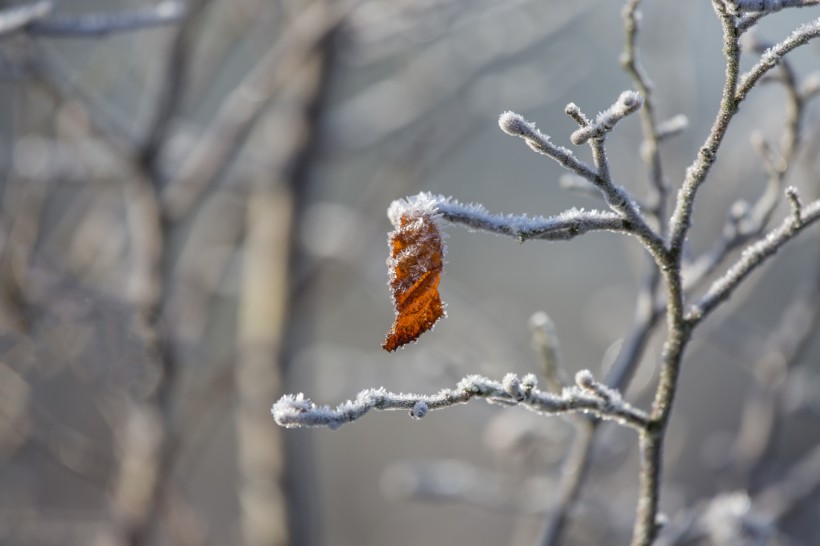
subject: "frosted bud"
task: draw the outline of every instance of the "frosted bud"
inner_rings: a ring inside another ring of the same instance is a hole
[[[592,373],[588,370],[582,370],[577,373],[575,377],[576,383],[579,387],[586,389],[590,389],[595,385],[595,381]]]
[[[525,120],[521,115],[510,111],[505,111],[499,118],[499,127],[506,133],[515,136],[523,136],[525,137],[533,133],[533,129],[530,123]]]
[[[427,403],[423,401],[417,401],[411,410],[410,415],[413,419],[422,419],[427,415],[429,411],[429,407]]]

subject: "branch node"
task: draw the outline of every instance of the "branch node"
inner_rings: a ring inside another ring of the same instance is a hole
[[[790,186],[785,189],[786,197],[791,207],[793,221],[796,226],[800,226],[803,222],[802,214],[803,206],[797,187]]]
[[[515,400],[519,402],[524,400],[526,397],[519,377],[513,373],[509,373],[504,376],[502,383],[505,392],[511,396]]]
[[[583,113],[578,106],[574,103],[569,103],[565,108],[565,113],[577,123],[581,127],[585,127],[589,125],[590,121]]]
[[[599,399],[607,405],[610,406],[621,399],[620,394],[616,391],[597,381],[595,379],[591,371],[585,369],[578,372],[574,378],[578,387]]]
[[[425,401],[421,401],[421,400],[416,402],[410,412],[411,418],[416,419],[421,419],[425,417],[429,412],[429,406]]]
[[[517,136],[524,139],[526,143],[532,150],[552,158],[567,169],[591,181],[598,177],[598,173],[576,158],[572,152],[566,148],[553,144],[548,136],[540,132],[533,123],[526,121],[521,115],[510,111],[501,114],[498,122],[501,129],[506,133],[513,136]]]
[[[643,97],[638,93],[634,91],[624,91],[612,106],[598,115],[594,123],[590,123],[572,133],[570,138],[573,143],[577,145],[583,144],[592,139],[600,139],[610,132],[618,122],[627,116],[637,111],[643,104]]]

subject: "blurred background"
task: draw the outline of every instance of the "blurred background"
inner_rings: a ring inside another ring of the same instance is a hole
[[[399,413],[377,413],[339,430],[282,430],[270,419],[270,405],[284,393],[303,392],[317,402],[336,405],[368,387],[431,394],[469,374],[538,373],[542,365],[527,320],[539,310],[550,315],[560,340],[561,363],[569,375],[584,367],[603,377],[629,334],[648,261],[637,242],[612,234],[592,234],[568,243],[519,242],[451,226],[441,292],[449,315],[418,342],[390,355],[379,347],[394,315],[386,283],[387,206],[398,198],[425,190],[483,204],[492,212],[554,215],[570,207],[603,208],[601,201],[560,187],[561,167],[498,131],[496,120],[505,109],[519,112],[565,147],[575,126],[562,110],[573,101],[591,118],[634,84],[618,64],[623,47],[622,3],[602,0],[279,0],[179,1],[0,2],[0,425],[0,544],[41,545],[305,545],[536,544],[576,433],[576,422],[476,402],[414,421]],[[792,243],[701,327],[688,354],[668,444],[663,510],[670,518],[668,544],[812,544],[820,534],[820,329],[820,247],[816,228]],[[638,43],[640,58],[654,83],[658,121],[685,114],[688,128],[660,151],[668,181],[676,188],[709,128],[720,98],[723,75],[720,29],[709,2],[646,2]],[[780,149],[789,96],[775,76],[744,102],[696,208],[690,246],[693,258],[718,244],[738,199],[755,204],[774,183],[752,141]],[[625,544],[630,536],[637,486],[636,439],[631,431],[602,426],[592,452],[590,474],[562,537],[565,544]],[[624,120],[607,142],[615,180],[641,198],[649,193],[639,118]],[[780,184],[795,184],[807,201],[819,195],[817,109],[806,101],[799,145]],[[654,387],[663,323],[646,347],[628,396],[646,408]],[[805,9],[768,16],[757,32],[759,43],[776,42],[818,11]],[[820,50],[811,45],[795,52],[789,70],[798,83],[812,80]],[[710,526],[715,517],[738,522],[749,542],[728,542]],[[789,211],[775,204],[772,226]],[[587,148],[572,148],[587,161]]]

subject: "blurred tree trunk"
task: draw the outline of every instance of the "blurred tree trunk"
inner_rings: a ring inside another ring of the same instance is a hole
[[[297,245],[297,229],[304,211],[312,172],[321,140],[320,124],[328,95],[333,64],[333,30],[328,32],[318,43],[312,44],[313,53],[295,78],[289,93],[295,100],[294,112],[288,112],[276,133],[285,149],[281,155],[280,166],[270,179],[257,181],[249,195],[243,272],[239,306],[239,357],[236,367],[238,456],[241,478],[239,494],[243,540],[249,546],[309,545],[317,542],[316,507],[318,502],[313,494],[313,470],[307,436],[290,434],[285,440],[284,430],[274,425],[269,414],[272,402],[286,391],[286,371],[294,350],[293,341],[297,328],[303,329],[305,321],[297,320],[295,311],[298,305],[294,300],[294,272],[301,269],[302,258]]]
[[[291,533],[288,528],[287,501],[282,484],[285,467],[283,431],[271,426],[268,407],[282,389],[282,369],[278,358],[285,333],[289,302],[288,286],[289,240],[294,215],[292,198],[284,188],[258,187],[252,194],[248,204],[247,219],[248,230],[245,251],[239,315],[240,345],[239,359],[236,366],[238,451],[241,478],[240,501],[242,534],[246,545],[284,545],[289,543]]]

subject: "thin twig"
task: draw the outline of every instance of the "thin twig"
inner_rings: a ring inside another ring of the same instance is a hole
[[[784,86],[786,93],[786,116],[779,152],[774,152],[761,137],[753,137],[753,141],[763,162],[768,178],[765,190],[751,208],[740,201],[731,209],[721,237],[717,241],[711,251],[703,255],[693,263],[686,266],[684,287],[687,292],[694,290],[714,272],[730,253],[761,234],[769,222],[772,215],[782,200],[784,182],[790,171],[801,141],[801,136],[805,115],[805,106],[808,99],[797,88],[797,75],[785,57],[780,64],[783,77],[778,79]],[[767,49],[761,42],[755,42],[755,49],[762,53]]]
[[[739,101],[736,92],[739,73],[740,48],[738,41],[739,35],[732,15],[726,11],[726,7],[722,0],[713,0],[713,5],[723,28],[723,49],[726,60],[725,79],[720,106],[712,127],[706,140],[700,149],[695,160],[687,170],[685,179],[677,195],[675,209],[669,222],[669,249],[679,257],[682,253],[684,240],[691,225],[691,216],[697,191],[706,178],[715,159],[730,122],[737,110]]]
[[[766,259],[772,256],[799,233],[820,219],[820,199],[802,207],[800,214],[794,214],[785,219],[779,226],[768,233],[764,239],[750,246],[743,252],[741,257],[725,274],[715,281],[705,295],[688,310],[685,319],[691,326],[700,322],[722,302],[729,298],[733,292],[745,278],[761,265]]]
[[[529,374],[521,378],[514,374],[507,374],[502,381],[494,381],[478,375],[467,376],[453,389],[445,389],[434,395],[400,394],[389,392],[383,389],[371,389],[360,392],[354,401],[349,401],[333,409],[327,406],[317,406],[302,395],[285,395],[272,408],[273,419],[283,427],[327,427],[335,429],[347,423],[358,420],[372,410],[408,410],[412,418],[421,419],[431,411],[466,403],[475,398],[482,398],[490,402],[509,406],[520,405],[537,413],[552,415],[583,412],[643,431],[649,418],[643,411],[628,404],[618,394],[595,382],[590,382],[591,373],[579,372],[577,386],[565,388],[560,395],[538,390],[536,376]],[[599,387],[605,389],[602,394],[596,391]]]
[[[660,237],[646,222],[635,202],[624,188],[615,185],[611,178],[605,152],[603,137],[612,127],[616,121],[637,110],[641,103],[640,97],[632,92],[621,93],[618,101],[594,123],[587,124],[587,119],[574,104],[568,105],[566,111],[586,124],[579,132],[595,125],[591,135],[583,134],[580,141],[588,140],[593,151],[595,165],[594,169],[577,159],[570,150],[552,143],[549,137],[537,129],[535,125],[514,112],[504,112],[499,119],[499,127],[508,134],[522,138],[530,148],[557,161],[567,169],[588,180],[599,189],[610,208],[630,224],[628,231],[639,238],[653,255],[658,256],[663,253],[663,243]]]
[[[771,13],[788,8],[795,8],[815,6],[820,2],[817,0],[728,0],[736,13],[751,12],[756,12]]]
[[[660,152],[660,141],[683,130],[686,125],[686,117],[678,116],[662,127],[658,126],[655,117],[654,90],[651,82],[637,56],[637,39],[639,28],[641,0],[628,0],[622,11],[625,28],[625,44],[620,63],[631,77],[644,101],[643,107],[639,111],[644,139],[642,154],[647,165],[651,192],[647,209],[660,223],[665,214],[668,189],[668,184],[664,178]],[[608,375],[607,385],[623,392],[630,383],[650,335],[657,324],[664,308],[657,305],[657,292],[660,276],[654,260],[650,259],[648,273],[639,293],[634,325]],[[571,451],[562,468],[561,498],[549,518],[540,542],[544,546],[550,546],[556,543],[561,535],[568,512],[574,504],[587,473],[599,422],[590,420],[579,423]]]
[[[594,183],[598,175],[594,169],[581,161],[567,148],[553,144],[549,137],[536,128],[534,124],[525,120],[521,115],[513,112],[505,112],[499,118],[499,126],[505,133],[522,138],[531,149],[553,159],[572,172]]]
[[[644,106],[641,110],[640,115],[644,140],[642,150],[649,172],[650,188],[654,191],[650,197],[651,211],[659,221],[664,217],[668,192],[668,184],[664,178],[659,146],[663,131],[659,128],[656,118],[656,108],[654,98],[654,89],[652,83],[638,58],[637,51],[637,39],[640,26],[640,15],[639,8],[642,0],[628,0],[622,11],[625,28],[625,44],[621,59],[621,64],[630,76],[644,99]],[[681,126],[678,122],[673,130],[677,130]],[[666,129],[666,133],[671,134],[672,130]]]
[[[735,101],[742,101],[753,87],[755,87],[759,80],[772,69],[777,66],[786,54],[820,36],[820,18],[796,28],[789,37],[774,46],[762,55],[759,61],[746,73],[739,79],[735,95]]]
[[[480,204],[463,204],[450,198],[425,192],[392,202],[390,210],[398,217],[400,211],[409,209],[424,210],[430,214],[450,223],[463,225],[469,229],[513,237],[521,241],[536,239],[553,241],[568,240],[592,231],[610,231],[630,233],[630,224],[615,213],[595,210],[586,211],[573,208],[553,217],[531,217],[524,215],[510,215],[492,214]]]

